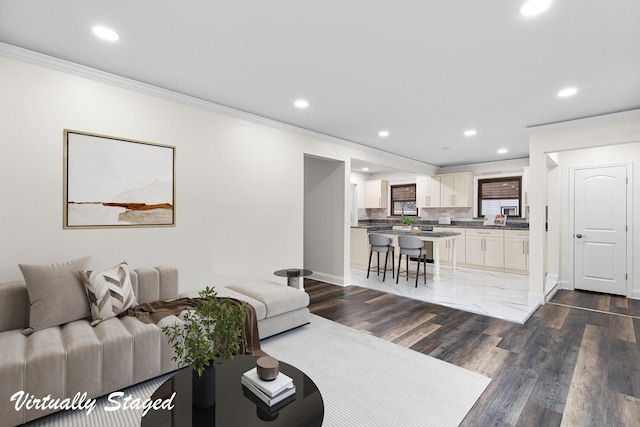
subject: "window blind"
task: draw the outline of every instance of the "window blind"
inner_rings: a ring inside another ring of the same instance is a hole
[[[520,179],[515,180],[479,180],[481,199],[518,199],[520,196]]]
[[[397,201],[416,201],[416,184],[409,184],[407,185],[399,185],[391,187],[391,196],[392,202]]]

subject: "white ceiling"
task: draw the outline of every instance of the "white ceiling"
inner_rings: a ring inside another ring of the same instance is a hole
[[[640,0],[556,0],[543,15],[523,18],[518,11],[524,0],[463,1],[459,0],[327,0],[323,1],[277,0],[212,1],[208,0],[115,0],[105,1],[67,0],[0,0],[0,41],[244,111],[439,166],[528,157],[528,137],[526,127],[640,108]],[[95,24],[109,26],[121,35],[119,42],[111,43],[94,38],[90,29]],[[580,90],[573,98],[556,98],[557,90],[573,85]],[[307,99],[311,105],[303,111],[292,105],[299,98]],[[468,139],[461,134],[468,128],[477,129],[477,135]],[[384,128],[391,133],[384,139],[377,135]],[[498,148],[508,148],[508,154],[497,155]]]

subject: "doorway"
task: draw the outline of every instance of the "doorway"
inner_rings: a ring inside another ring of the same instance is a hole
[[[345,162],[337,160],[319,157],[305,154],[304,159],[304,227],[303,231],[304,263],[304,268],[312,270],[316,279],[335,284],[343,284],[348,273],[348,262],[345,262],[345,249],[346,213]]]
[[[628,166],[624,165],[574,168],[570,174],[572,181],[572,195],[571,206],[573,211],[572,220],[573,224],[571,237],[573,252],[573,265],[574,288],[584,290],[627,296],[629,292],[627,282],[628,247],[627,218],[629,198],[628,189]]]

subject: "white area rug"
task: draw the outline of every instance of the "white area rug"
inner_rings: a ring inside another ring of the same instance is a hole
[[[140,426],[143,410],[133,409],[110,411],[104,411],[105,407],[113,406],[106,396],[98,399],[95,407],[91,413],[87,415],[87,411],[83,410],[73,411],[61,411],[39,419],[26,424],[29,427],[136,427]],[[172,374],[166,374],[161,376],[137,385],[122,390],[126,396],[130,395],[134,398],[140,398],[142,401],[151,396],[160,385],[169,378]]]
[[[325,415],[323,426],[330,427],[355,426],[403,426],[458,426],[490,382],[489,378],[317,316],[312,315],[310,325],[262,341],[261,348],[271,355],[304,371],[317,385],[324,399]]]
[[[323,427],[363,426],[401,427],[458,426],[490,382],[488,378],[312,314],[311,324],[262,341],[261,346],[267,353],[302,370],[316,383],[324,399],[325,411]],[[60,412],[27,424],[31,426],[64,427],[136,427],[140,425],[141,411],[134,410],[106,412],[102,409],[109,403],[103,398],[88,417],[85,411]],[[171,374],[168,374],[122,391],[145,400]]]

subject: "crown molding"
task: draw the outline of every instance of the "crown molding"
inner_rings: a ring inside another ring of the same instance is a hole
[[[632,119],[640,117],[640,109],[632,109],[623,111],[580,118],[564,121],[538,125],[528,126],[527,130],[529,134],[533,134],[552,131],[562,130],[572,128],[579,126],[589,125],[603,123],[620,120]]]
[[[0,41],[0,56],[28,63],[114,86],[122,88],[200,109],[236,118],[296,134],[375,154],[381,154],[399,161],[408,162],[419,167],[437,167],[437,166],[354,142],[270,119],[176,92],[110,73],[16,46]]]

